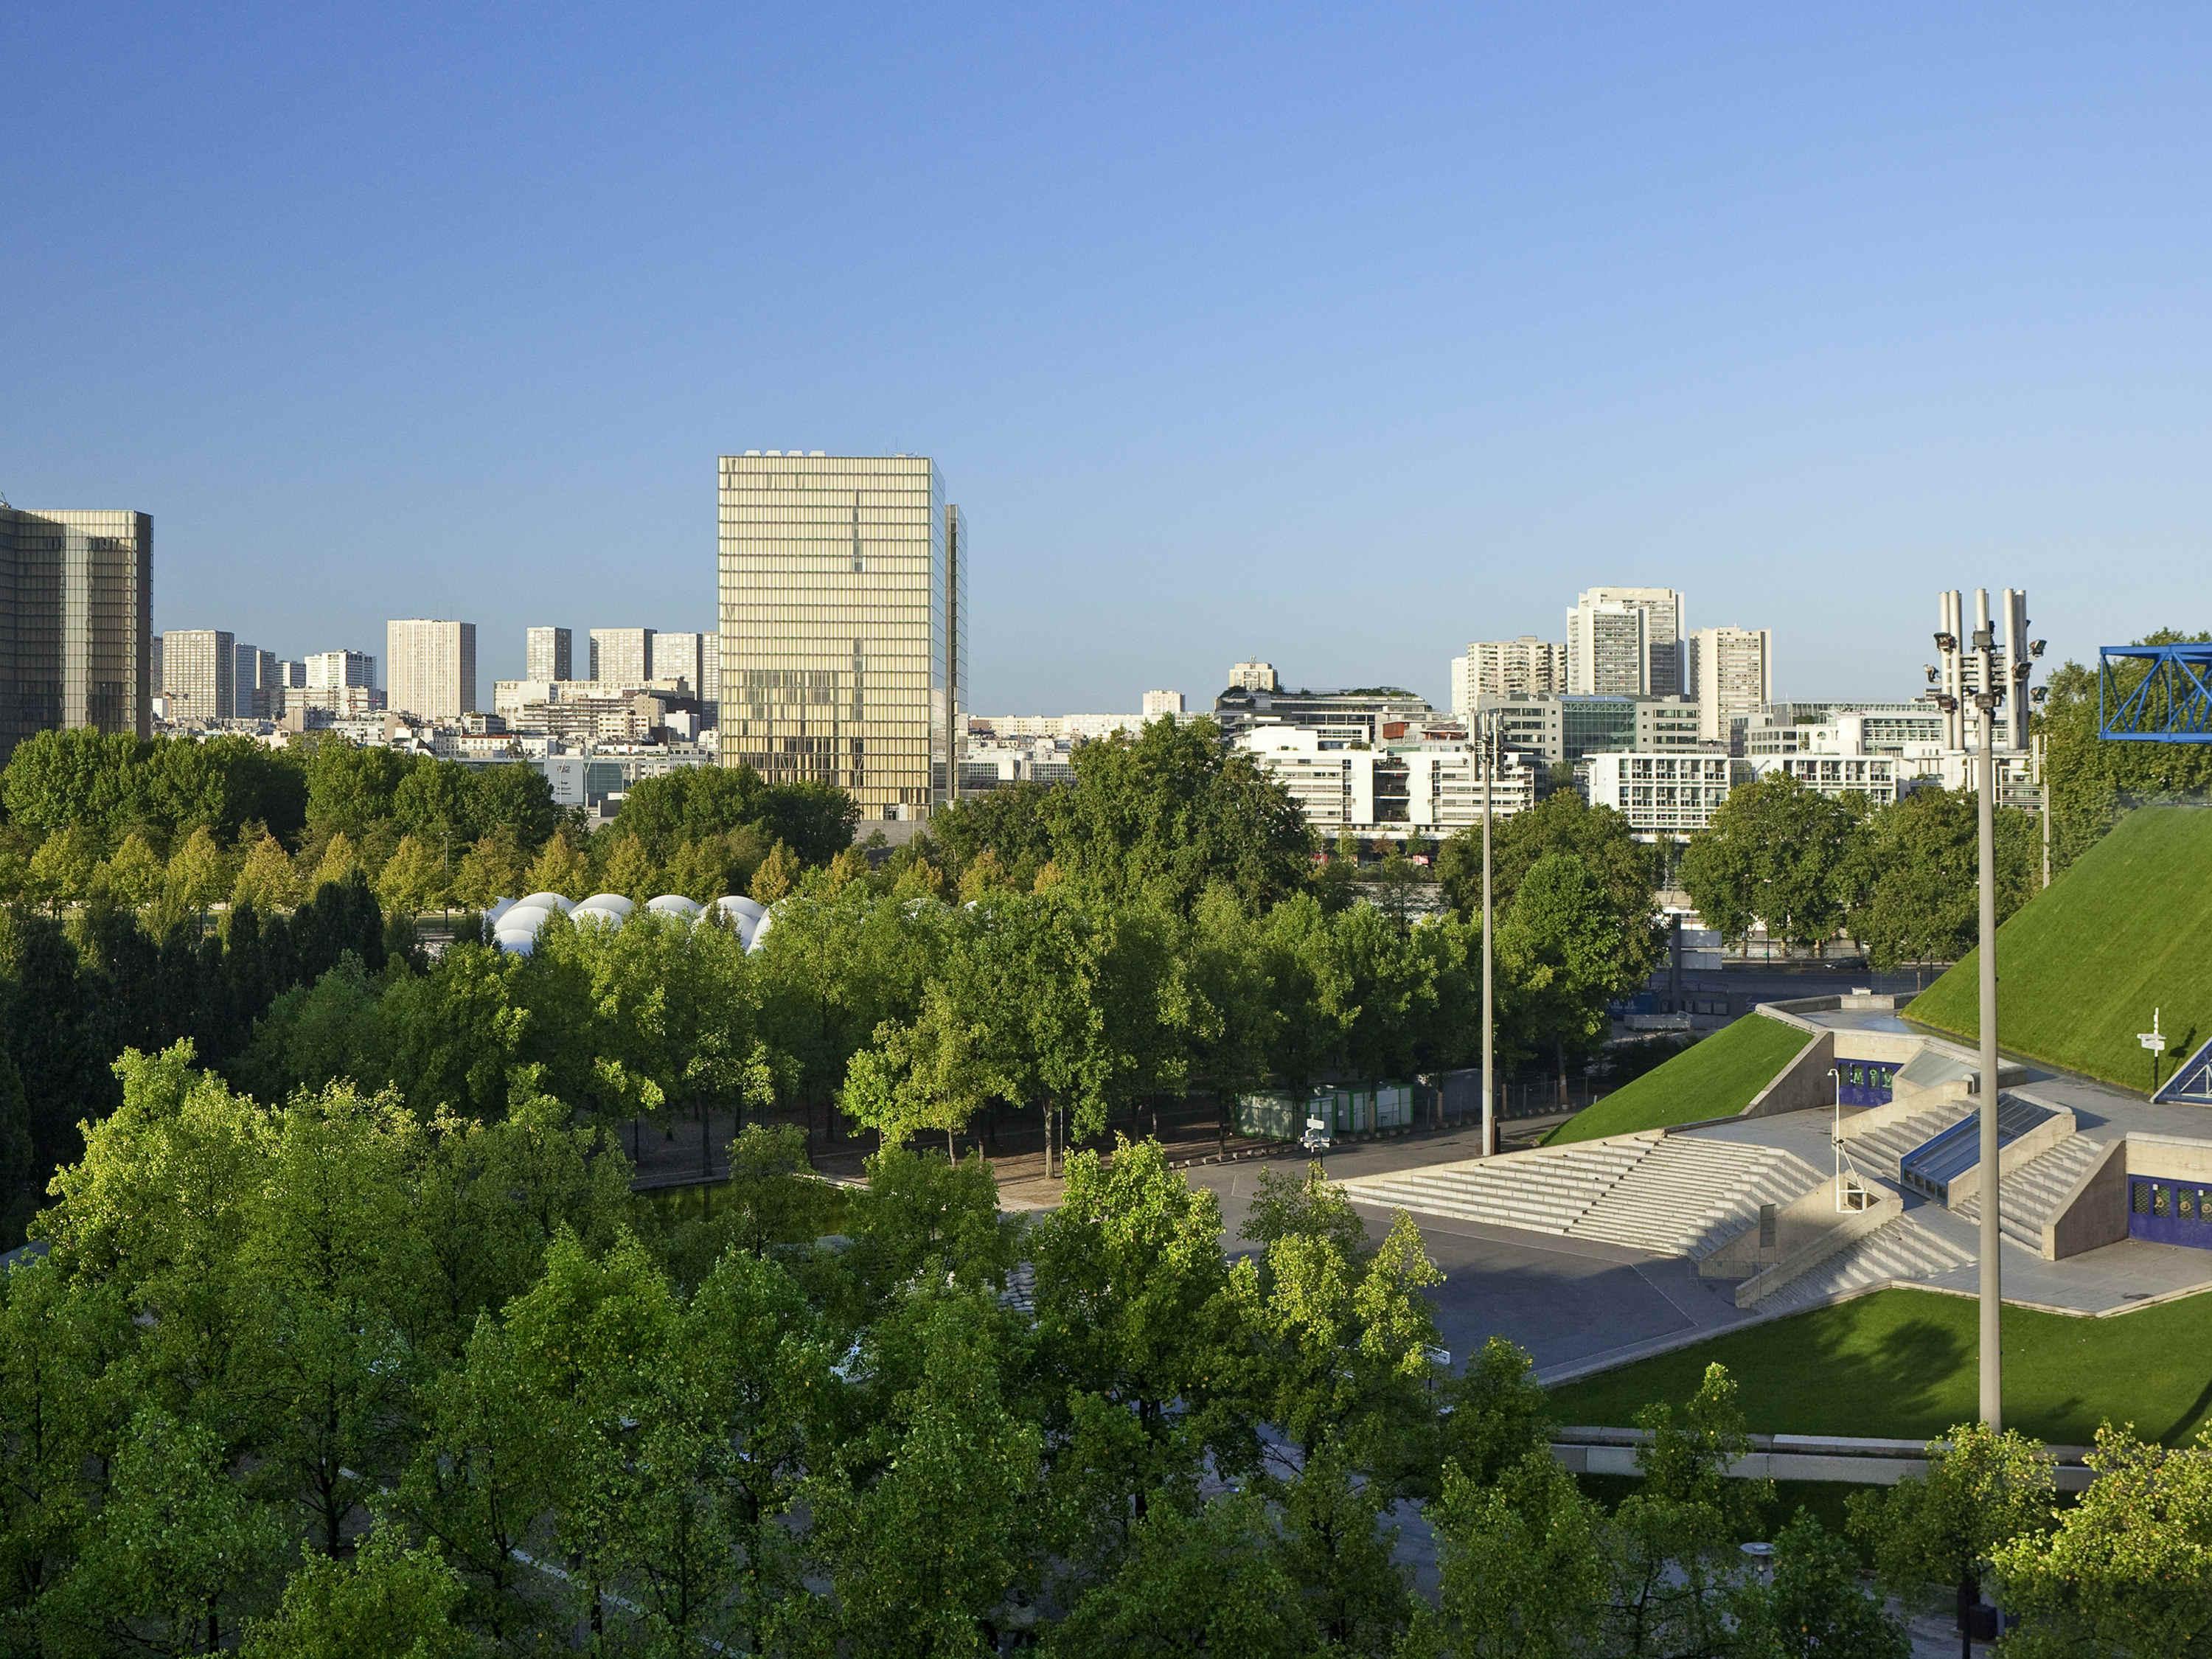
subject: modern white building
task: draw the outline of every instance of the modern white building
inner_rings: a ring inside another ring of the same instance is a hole
[[[1480,822],[1482,791],[1478,752],[1469,743],[1407,743],[1376,746],[1306,727],[1275,726],[1250,730],[1235,742],[1291,794],[1310,827],[1324,838],[1346,832],[1363,836],[1439,838]],[[1527,757],[1508,750],[1491,782],[1493,817],[1528,809],[1535,799],[1537,777]]]
[[[1163,716],[1180,718],[1186,713],[1186,699],[1182,692],[1170,690],[1149,690],[1144,693],[1142,702],[1142,715],[1146,721]]]
[[[337,650],[310,653],[305,659],[305,687],[310,690],[347,687],[373,687],[376,683],[375,658],[369,653],[350,650]]]
[[[1712,753],[1610,753],[1595,754],[1589,757],[1589,803],[1620,811],[1638,839],[1680,839],[1706,828],[1731,791],[1731,761],[1726,755]]]
[[[1071,714],[1061,715],[969,715],[964,726],[970,738],[989,743],[1024,744],[1042,740],[1071,743],[1103,738],[1117,732],[1138,733],[1147,720],[1142,714]]]
[[[1728,744],[1736,718],[1747,717],[1771,702],[1773,696],[1772,630],[1717,626],[1692,631],[1686,638],[1688,688],[1700,710],[1700,737],[1708,743]]]
[[[1522,698],[1501,698],[1484,695],[1477,697],[1477,713],[1494,712],[1508,746],[1532,751],[1547,764],[1577,763],[1589,755],[1602,751],[1646,752],[1695,750],[1704,746],[1698,705],[1683,698],[1578,695]]]
[[[1599,586],[1585,590],[1567,614],[1566,690],[1595,695],[1680,695],[1684,690],[1682,649],[1683,599],[1680,591],[1654,587]]]
[[[241,641],[235,646],[233,718],[247,720],[270,720],[281,712],[282,696],[276,683],[276,658],[274,653]]]
[[[533,681],[568,680],[573,678],[573,629],[547,625],[529,627],[526,631],[526,661],[524,679]]]
[[[1233,664],[1229,682],[1230,687],[1251,691],[1272,692],[1279,689],[1279,679],[1272,664],[1257,659]]]
[[[388,621],[386,653],[387,702],[393,712],[421,719],[454,720],[477,709],[476,624],[461,621],[416,618]]]
[[[694,632],[654,632],[650,641],[650,678],[660,682],[681,679],[691,696],[709,701],[713,696],[706,670],[714,647],[719,644],[717,635]]]
[[[1944,727],[1943,714],[1932,702],[1848,703],[1774,703],[1731,720],[1730,749],[1738,757],[1754,759],[1796,753],[1903,755],[1911,744],[1942,746]]]
[[[1746,763],[1753,775],[1760,778],[1778,775],[1791,777],[1814,793],[1830,798],[1860,797],[1876,805],[1893,802],[1899,794],[1900,759],[1890,755],[1798,754],[1762,757]]]

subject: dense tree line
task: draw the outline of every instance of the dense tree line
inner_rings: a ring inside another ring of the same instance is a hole
[[[1859,797],[1828,798],[1784,775],[1772,775],[1735,789],[1705,830],[1692,836],[1680,863],[1679,879],[1704,921],[1734,944],[1762,925],[1770,939],[1789,945],[1820,947],[1844,934],[1862,944],[1875,967],[1954,961],[1974,945],[1978,915],[1978,803],[1974,792],[1923,788],[1876,808]],[[2001,921],[2038,891],[2040,881],[2040,831],[2033,814],[2001,806],[1996,815],[1998,915]]]
[[[556,808],[544,775],[523,762],[475,766],[318,736],[278,750],[243,737],[149,739],[70,730],[40,733],[19,746],[0,777],[0,902],[24,901],[55,910],[100,898],[130,906],[166,904],[169,916],[250,897],[264,912],[299,902],[324,884],[360,872],[391,910],[411,915],[452,907],[475,908],[536,888],[601,887],[644,898],[663,890],[691,893],[702,900],[749,890],[761,876],[786,890],[802,870],[828,863],[851,846],[855,809],[842,792],[811,783],[770,787],[746,767],[686,769],[638,782],[610,825],[586,836],[578,814]]]
[[[1249,1656],[1898,1652],[1898,1639],[1826,1534],[1804,1521],[1785,1534],[1771,1587],[1736,1571],[1760,1486],[1723,1478],[1743,1432],[1721,1374],[1681,1407],[1654,1408],[1642,1490],[1607,1513],[1559,1468],[1525,1356],[1497,1342],[1447,1376],[1424,1291],[1437,1277],[1405,1217],[1376,1242],[1326,1182],[1269,1174],[1236,1259],[1223,1253],[1219,1208],[1142,1142],[1072,1159],[1064,1206],[1025,1224],[1001,1214],[987,1165],[889,1150],[848,1193],[808,1178],[795,1131],[748,1130],[711,1213],[679,1220],[632,1197],[620,1151],[552,1097],[518,1087],[497,1118],[479,1123],[340,1081],[272,1106],[234,1091],[181,1045],[118,1065],[124,1094],[34,1226],[50,1252],[0,1274],[0,1644],[9,1654],[486,1655],[542,1651],[982,1654],[1024,1644],[1061,1656],[1224,1651]],[[1419,1596],[1394,1557],[1398,1502],[1418,1504],[1440,1548],[1440,1595]]]
[[[214,929],[178,921],[156,933],[137,912],[105,903],[87,905],[66,921],[0,908],[0,1248],[15,1244],[53,1170],[81,1154],[80,1122],[105,1116],[120,1099],[112,1062],[127,1046],[151,1049],[188,1037],[210,1062],[240,1056],[256,1019],[287,994],[322,979],[343,961],[371,974],[387,970],[387,930],[377,902],[358,874],[328,885],[288,915],[240,903]],[[412,944],[404,927],[388,943],[404,963]]]

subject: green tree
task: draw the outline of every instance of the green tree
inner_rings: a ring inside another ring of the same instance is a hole
[[[2202,1432],[2191,1445],[2170,1449],[2106,1425],[2088,1460],[2097,1476],[2075,1504],[2057,1511],[2055,1530],[2031,1524],[2013,1538],[1990,1544],[1990,1558],[2002,1584],[2005,1604],[2021,1627],[2004,1642],[2005,1654],[2041,1659],[2088,1654],[2166,1655],[2199,1651],[2212,1639],[2212,1436]]]
[[[1911,963],[1954,962],[1972,948],[1978,933],[1978,841],[1977,799],[1972,792],[1917,789],[1872,815],[1864,844],[1865,877],[1849,920],[1852,936],[1866,948],[1871,965],[1887,970]],[[2033,895],[2039,884],[2039,831],[2032,816],[2001,806],[1995,817],[1999,924]]]
[[[74,1571],[46,1594],[40,1604],[41,1620],[65,1643],[88,1638],[130,1650],[171,1654],[220,1652],[246,1616],[258,1609],[280,1574],[283,1535],[274,1513],[252,1501],[234,1477],[215,1435],[149,1406],[137,1412],[118,1452],[106,1499],[86,1528],[82,1555]]]
[[[1905,1629],[1861,1587],[1857,1559],[1849,1545],[1802,1510],[1775,1539],[1771,1583],[1744,1585],[1733,1599],[1737,1647],[1750,1659],[1823,1659],[1844,1654],[1867,1659],[1909,1659],[1913,1647]]]
[[[750,896],[763,905],[772,905],[790,894],[795,886],[801,869],[799,859],[787,842],[776,841],[753,875],[750,889]]]
[[[290,857],[273,836],[264,833],[255,840],[246,852],[231,892],[234,906],[250,904],[264,914],[273,915],[295,906],[304,896]]]
[[[211,831],[204,825],[196,828],[172,854],[164,876],[167,893],[179,908],[204,915],[208,908],[228,893],[231,884],[226,863]]]
[[[768,837],[788,846],[804,866],[824,865],[851,845],[858,815],[856,805],[844,791],[820,782],[799,782],[774,786],[766,792],[762,802],[759,823]]]
[[[1625,815],[1611,808],[1588,805],[1576,789],[1556,789],[1529,811],[1494,817],[1492,830],[1492,904],[1497,914],[1503,916],[1540,860],[1556,853],[1577,860],[1606,895],[1608,908],[1619,921],[1627,955],[1622,967],[1623,977],[1640,983],[1657,963],[1661,938],[1653,903],[1661,874],[1657,848],[1634,838]],[[1481,841],[1480,826],[1456,832],[1439,847],[1435,865],[1438,883],[1449,903],[1461,915],[1479,921],[1481,911]]]
[[[454,1620],[466,1591],[460,1579],[434,1549],[410,1549],[396,1528],[381,1523],[372,1531],[351,1561],[343,1565],[327,1557],[311,1558],[289,1578],[275,1615],[251,1625],[240,1650],[246,1659],[467,1659],[487,1650]]]
[[[1778,772],[1734,790],[1704,830],[1692,836],[1680,864],[1680,879],[1705,921],[1733,942],[1743,939],[1757,921],[1787,945],[1823,945],[1838,931],[1858,900],[1857,882],[1866,867],[1863,803],[1820,796],[1795,779]]]
[[[985,1296],[956,1291],[910,1307],[921,1358],[914,1382],[890,1400],[886,1417],[847,1449],[837,1475],[814,1483],[809,1498],[836,1597],[839,1627],[853,1650],[963,1656],[992,1651],[1004,1610],[1024,1598],[1036,1565],[1033,1538],[1042,1448],[1040,1431],[1009,1409],[997,1357],[1004,1335],[996,1308]]]
[[[1048,1659],[1114,1659],[1216,1653],[1252,1659],[1300,1659],[1316,1651],[1316,1632],[1263,1505],[1250,1495],[1231,1495],[1188,1507],[1175,1504],[1155,1504],[1135,1529],[1129,1549],[1110,1575],[1086,1591],[1042,1644]]]
[[[1512,985],[1513,1026],[1528,1041],[1553,1052],[1564,1094],[1569,1060],[1594,1054],[1609,1032],[1608,1003],[1641,983],[1627,977],[1636,952],[1595,880],[1578,860],[1565,854],[1548,854],[1530,868],[1499,925],[1498,957]]]
[[[2048,1526],[2055,1489],[2052,1463],[2039,1443],[2013,1430],[1997,1433],[1981,1425],[1960,1425],[1928,1447],[1928,1474],[1908,1477],[1893,1487],[1854,1494],[1850,1504],[1850,1529],[1870,1555],[1883,1586],[1900,1596],[1956,1589],[1961,1613],[1978,1594],[1983,1572],[1999,1547]]]
[[[547,839],[524,884],[531,892],[551,892],[578,900],[587,895],[590,878],[588,861],[572,836],[564,830]]]
[[[660,869],[641,840],[617,830],[607,846],[600,878],[606,890],[624,895],[641,904],[659,892]]]
[[[474,909],[486,908],[499,896],[520,896],[527,869],[520,845],[511,826],[501,825],[477,840],[453,871],[451,890],[453,898]]]
[[[562,820],[560,810],[555,804],[547,776],[539,768],[520,762],[475,769],[471,781],[474,795],[472,818],[485,832],[503,828],[512,832],[525,853],[533,853],[543,846]]]
[[[1608,1580],[1601,1545],[1601,1516],[1546,1447],[1534,1447],[1499,1469],[1494,1480],[1477,1478],[1453,1462],[1443,1466],[1440,1498],[1427,1512],[1437,1540],[1439,1582],[1437,1607],[1419,1608],[1400,1653],[1404,1659],[1574,1659],[1595,1650],[1591,1645],[1606,1611]]]
[[[376,893],[386,911],[397,916],[412,917],[425,912],[441,901],[447,888],[446,878],[436,848],[419,836],[404,836],[377,875]]]
[[[57,915],[65,904],[79,903],[91,896],[100,868],[101,850],[98,833],[88,825],[77,823],[47,835],[29,861],[30,896],[47,904]]]
[[[355,842],[342,830],[331,833],[303,884],[302,892],[311,896],[325,886],[342,884],[353,876],[363,873],[361,857]]]
[[[1280,1553],[1285,1571],[1301,1595],[1308,1616],[1330,1654],[1389,1656],[1407,1628],[1414,1608],[1408,1574],[1394,1559],[1399,1534],[1381,1518],[1389,1498],[1382,1482],[1359,1480],[1340,1446],[1322,1446],[1296,1475],[1275,1487],[1280,1517]]]
[[[152,903],[161,893],[165,866],[143,832],[134,830],[128,834],[100,871],[100,884],[115,902],[135,909]]]

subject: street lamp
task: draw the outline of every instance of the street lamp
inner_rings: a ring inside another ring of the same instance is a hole
[[[1979,1417],[1993,1431],[2002,1427],[1998,1093],[1995,865],[1996,717],[2011,679],[2024,692],[2033,665],[2014,648],[2008,674],[2000,674],[1986,589],[1977,593],[1976,626],[1969,641],[1962,642],[1956,592],[1943,595],[1943,627],[1933,637],[1948,670],[1948,682],[1966,694],[1979,714],[1977,763],[1978,869],[1978,1016],[1980,1042],[1979,1165],[1981,1182],[1978,1252]],[[1948,714],[1960,709],[1960,698],[1948,694],[1937,700]],[[2028,655],[2039,654],[2033,641]]]
[[[1481,1152],[1486,1158],[1496,1151],[1495,1127],[1492,865],[1492,739],[1497,726],[1497,711],[1477,709],[1476,718],[1482,793],[1482,899],[1481,967],[1482,1037],[1481,1085],[1482,1090]]]

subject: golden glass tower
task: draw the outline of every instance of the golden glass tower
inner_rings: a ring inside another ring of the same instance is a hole
[[[749,763],[769,783],[818,781],[848,791],[865,821],[921,817],[954,797],[965,710],[965,523],[930,458],[768,452],[721,456],[720,462],[720,733],[723,764]]]

